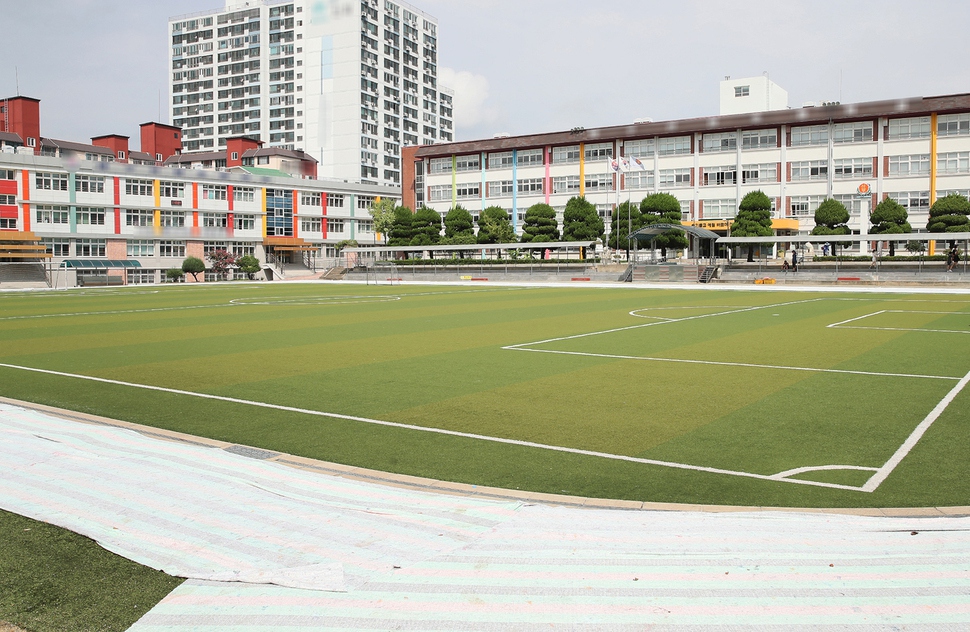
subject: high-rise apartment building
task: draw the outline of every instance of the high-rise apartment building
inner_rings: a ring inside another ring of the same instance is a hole
[[[226,0],[225,8],[170,19],[169,29],[172,40],[170,93],[172,124],[183,129],[184,151],[223,151],[229,138],[245,136],[263,141],[269,147],[304,150],[319,161],[318,177],[394,186],[401,184],[401,147],[453,141],[453,91],[438,84],[437,20],[410,5],[393,0]]]

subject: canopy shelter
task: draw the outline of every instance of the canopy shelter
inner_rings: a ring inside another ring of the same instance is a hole
[[[62,261],[58,266],[62,268],[84,270],[99,270],[137,268],[143,267],[140,262],[136,260],[79,259],[70,259]]]
[[[319,250],[319,245],[315,245],[305,241],[304,239],[295,237],[275,237],[269,236],[264,238],[263,245],[267,250],[277,252],[314,252]]]
[[[0,234],[0,261],[17,262],[43,262],[48,259],[52,258],[52,254],[48,253],[46,247],[38,237],[33,232],[3,231]]]
[[[629,238],[636,240],[639,243],[645,241],[653,242],[658,236],[673,230],[681,231],[702,242],[707,241],[709,246],[709,251],[713,257],[715,243],[722,237],[714,232],[701,227],[688,225],[665,223],[656,223],[645,226],[630,234]]]

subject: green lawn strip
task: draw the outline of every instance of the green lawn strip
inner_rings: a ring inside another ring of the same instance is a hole
[[[949,465],[953,485],[946,489],[915,483],[889,493],[881,489],[872,494],[744,478],[617,461],[551,451],[310,416],[162,393],[147,393],[110,385],[92,389],[76,380],[51,376],[30,376],[0,368],[0,392],[8,397],[30,398],[41,403],[130,420],[139,423],[334,462],[392,472],[479,485],[596,497],[661,502],[683,502],[756,506],[841,507],[930,506],[944,504],[967,504],[970,470],[966,458]]]
[[[105,550],[89,539],[69,531],[0,510],[0,602],[0,621],[6,621],[32,632],[105,632],[126,630],[180,584],[183,580],[137,564]]]

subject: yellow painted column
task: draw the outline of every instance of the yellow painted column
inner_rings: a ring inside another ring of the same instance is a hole
[[[156,179],[153,183],[154,201],[153,226],[158,233],[161,228],[160,208],[161,204],[160,199],[160,181]]]
[[[267,212],[266,205],[267,197],[266,188],[261,188],[262,218],[262,236],[265,238],[267,234]]]
[[[931,209],[937,198],[937,184],[938,166],[937,162],[938,158],[938,114],[934,112],[931,116],[930,158],[930,198],[929,200]],[[928,246],[928,255],[932,257],[935,253],[935,241],[929,241]]]
[[[585,197],[585,144],[580,142],[579,149],[579,193],[580,197]]]

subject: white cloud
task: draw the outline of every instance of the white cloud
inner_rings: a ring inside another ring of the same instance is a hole
[[[499,117],[499,110],[488,105],[489,93],[489,83],[486,77],[466,71],[457,71],[443,66],[439,71],[438,79],[441,85],[451,88],[455,91],[454,106],[454,118],[457,128],[466,129],[494,123]]]

